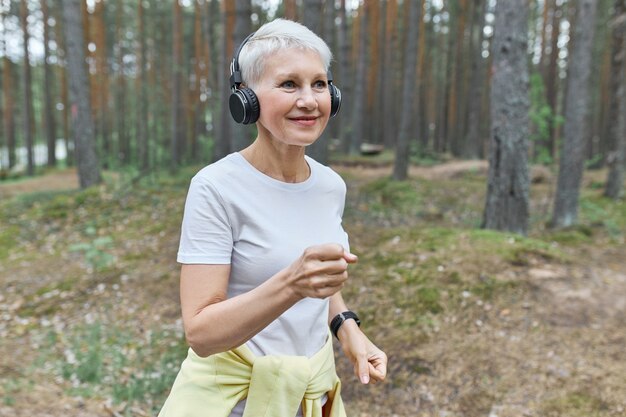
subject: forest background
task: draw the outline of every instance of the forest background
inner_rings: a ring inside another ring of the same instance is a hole
[[[308,154],[338,170],[349,186],[345,223],[361,262],[354,269],[345,295],[391,358],[389,382],[369,389],[355,384],[345,357],[336,357],[349,408],[356,416],[477,415],[622,415],[626,409],[625,355],[626,281],[626,210],[623,201],[626,136],[626,5],[624,0],[476,0],[252,1],[0,0],[0,335],[0,415],[149,415],[162,404],[186,349],[180,326],[175,254],[187,182],[200,167],[246,146],[254,137],[254,128],[233,123],[225,104],[230,93],[228,66],[235,47],[255,28],[277,16],[302,22],[326,40],[334,54],[332,72],[343,96],[342,110]]]

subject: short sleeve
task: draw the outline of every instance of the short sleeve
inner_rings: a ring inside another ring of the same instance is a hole
[[[195,178],[191,181],[185,205],[181,231],[181,235],[177,261],[183,264],[230,264],[233,245],[232,228],[223,201],[214,186],[208,181]]]

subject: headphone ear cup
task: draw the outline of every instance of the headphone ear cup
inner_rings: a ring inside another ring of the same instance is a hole
[[[339,112],[341,105],[341,93],[340,89],[333,84],[329,84],[329,87],[331,99],[331,108],[330,117],[334,117]]]
[[[254,123],[258,120],[260,113],[260,109],[257,97],[253,90],[246,88],[240,88],[231,93],[229,100],[229,107],[231,115],[237,123],[246,124],[250,124]]]

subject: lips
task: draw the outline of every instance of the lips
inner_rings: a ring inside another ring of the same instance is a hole
[[[300,125],[305,126],[313,126],[318,118],[317,116],[299,116],[295,117],[291,117],[288,119]]]

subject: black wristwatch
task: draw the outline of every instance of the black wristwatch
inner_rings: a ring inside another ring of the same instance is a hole
[[[338,339],[337,333],[339,329],[344,322],[349,319],[354,319],[357,324],[360,327],[361,322],[357,315],[351,311],[346,311],[336,315],[330,322],[330,328],[334,336]]]

